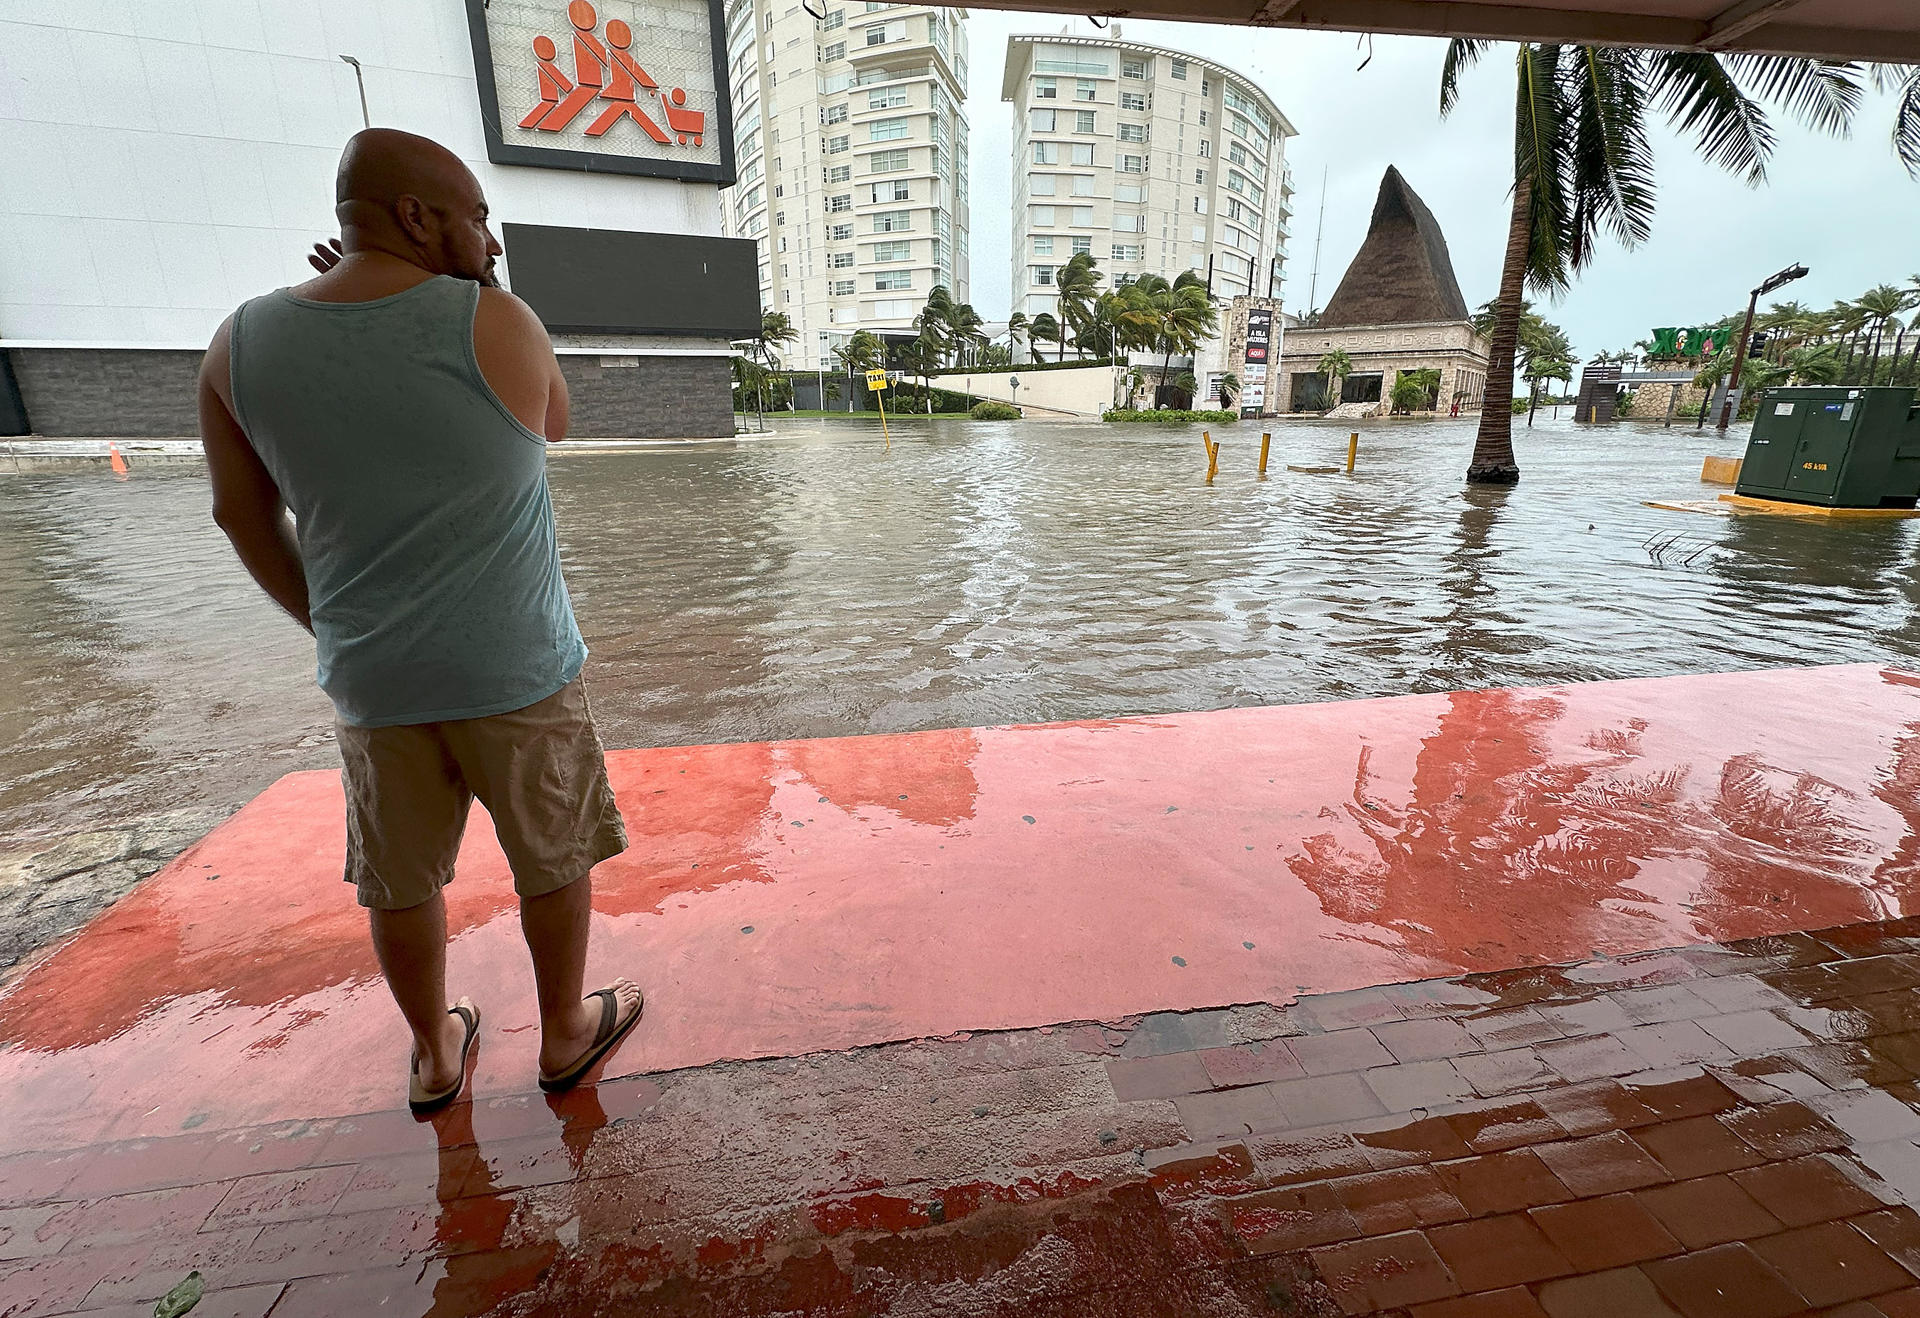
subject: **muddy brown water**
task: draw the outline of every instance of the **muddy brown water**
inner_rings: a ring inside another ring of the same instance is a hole
[[[1269,480],[1255,480],[1258,429],[1226,426],[1219,475],[1209,488],[1198,429],[899,420],[889,454],[871,424],[799,420],[740,441],[633,450],[556,452],[551,468],[568,577],[591,654],[588,672],[605,741],[614,747],[840,735],[1832,662],[1914,662],[1920,649],[1914,521],[1708,517],[1644,508],[1642,498],[1711,496],[1696,480],[1705,453],[1739,453],[1743,441],[1628,424],[1593,430],[1545,418],[1519,438],[1525,481],[1512,491],[1462,489],[1471,421],[1366,426],[1355,476],[1293,474],[1284,467],[1342,462],[1348,427],[1293,423],[1276,430]],[[0,462],[0,838],[75,831],[170,809],[236,807],[286,771],[335,766],[329,705],[313,685],[311,641],[252,587],[208,517],[205,469],[198,461],[137,461],[128,481],[114,481],[105,462]]]

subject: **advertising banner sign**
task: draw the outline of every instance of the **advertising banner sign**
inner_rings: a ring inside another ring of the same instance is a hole
[[[1269,360],[1272,332],[1272,310],[1264,308],[1252,308],[1248,313],[1245,354],[1244,358],[1246,362],[1263,366]]]

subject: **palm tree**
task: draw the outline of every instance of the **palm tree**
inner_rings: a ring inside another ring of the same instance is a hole
[[[1862,92],[1858,66],[1784,57],[1522,43],[1517,49],[1513,187],[1508,237],[1492,332],[1484,408],[1467,479],[1475,483],[1511,484],[1520,477],[1512,445],[1511,398],[1523,291],[1559,292],[1591,261],[1602,226],[1630,247],[1649,237],[1654,206],[1653,161],[1647,121],[1655,108],[1677,129],[1691,133],[1705,159],[1760,183],[1773,147],[1773,135],[1755,96],[1782,106],[1825,132],[1844,133]],[[1439,111],[1448,115],[1457,100],[1462,73],[1491,47],[1485,40],[1450,41],[1441,76]]]
[[[1062,361],[1064,356],[1063,329],[1052,313],[1042,312],[1035,315],[1029,323],[1028,334],[1030,342],[1037,344],[1050,341],[1062,345],[1058,356]]]
[[[1331,349],[1320,358],[1316,368],[1326,381],[1326,400],[1329,410],[1339,405],[1340,390],[1335,387],[1335,380],[1342,380],[1352,372],[1353,365],[1350,357],[1343,349]]]
[[[768,374],[774,369],[774,350],[776,346],[794,342],[799,336],[786,313],[768,311],[763,313],[759,332],[754,340],[756,353],[764,360]],[[764,392],[767,374],[762,374],[759,381],[762,397],[762,409],[764,412]]]
[[[1105,277],[1097,268],[1097,260],[1089,253],[1078,253],[1055,272],[1055,285],[1059,300],[1060,318],[1067,331],[1073,335],[1076,348],[1084,351],[1093,321],[1093,307],[1099,295],[1098,286]]]
[[[1867,366],[1864,382],[1870,386],[1874,383],[1882,341],[1890,324],[1896,324],[1895,317],[1909,306],[1909,293],[1895,285],[1883,284],[1868,290],[1853,303],[1872,335],[1871,357]]]
[[[1219,380],[1219,399],[1222,409],[1231,410],[1242,391],[1242,383],[1236,373],[1229,371],[1222,374]]]
[[[855,375],[879,367],[884,360],[885,345],[878,336],[867,330],[857,330],[846,343],[832,349],[832,355],[839,361],[849,377],[849,390],[848,394],[849,412],[853,409],[854,392],[851,387]]]
[[[948,343],[953,352],[956,364],[965,364],[971,361],[971,353],[989,340],[982,330],[983,320],[969,302],[952,303],[945,322]]]
[[[1024,312],[1014,311],[1008,319],[1006,333],[1010,355],[1017,355],[1022,339],[1029,336],[1030,322]]]
[[[925,409],[929,416],[932,412],[931,387],[931,374],[943,364],[943,350],[939,341],[923,333],[899,351],[897,358],[901,369],[920,378],[925,399]]]
[[[1148,275],[1121,288],[1115,325],[1145,349],[1161,351],[1163,358],[1155,400],[1158,406],[1171,383],[1169,377],[1171,358],[1176,353],[1191,354],[1201,342],[1214,336],[1218,327],[1218,315],[1206,293],[1203,281],[1188,281],[1185,275],[1172,283],[1157,275]]]
[[[1910,174],[1920,178],[1920,66],[1883,65],[1873,67],[1874,84],[1881,90],[1894,92],[1898,99],[1894,125],[1891,137],[1894,151]]]

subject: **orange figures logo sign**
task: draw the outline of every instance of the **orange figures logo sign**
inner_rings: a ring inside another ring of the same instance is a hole
[[[729,97],[723,0],[466,0],[481,122],[490,162],[580,172],[626,174],[729,186],[736,177]]]
[[[632,26],[618,17],[606,22],[604,43],[596,33],[600,20],[590,0],[571,0],[566,10],[571,27],[571,76],[561,68],[557,43],[545,33],[534,37],[531,44],[537,67],[539,100],[519,122],[520,128],[560,134],[597,101],[605,105],[583,130],[588,138],[602,138],[624,118],[657,144],[701,147],[705,131],[705,112],[686,108],[686,90],[677,86],[665,94],[634,55]],[[657,102],[666,123],[665,131],[640,103],[643,91],[650,102]]]

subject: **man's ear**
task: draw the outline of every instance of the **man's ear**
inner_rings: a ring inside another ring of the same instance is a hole
[[[432,210],[419,198],[412,195],[401,195],[394,204],[395,219],[402,233],[412,242],[423,245],[430,243],[433,236],[428,224]]]

